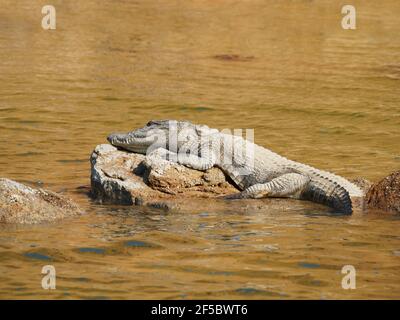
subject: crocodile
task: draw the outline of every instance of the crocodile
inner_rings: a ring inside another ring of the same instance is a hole
[[[116,147],[132,152],[145,154],[147,159],[163,159],[176,162],[190,168],[203,171],[207,170],[214,166],[219,167],[227,177],[231,179],[240,192],[225,197],[229,199],[274,197],[299,199],[311,201],[329,206],[339,213],[350,215],[353,211],[353,198],[363,198],[363,192],[359,187],[342,177],[326,171],[320,170],[308,165],[288,159],[268,149],[258,145],[237,135],[211,128],[205,125],[194,124],[188,121],[164,120],[152,120],[144,127],[125,133],[112,133],[106,139]]]

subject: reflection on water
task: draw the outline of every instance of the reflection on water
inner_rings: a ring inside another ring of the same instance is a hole
[[[43,298],[365,298],[400,297],[398,217],[359,214],[351,217],[333,217],[319,207],[300,204],[283,211],[266,202],[264,211],[231,209],[168,214],[141,208],[104,207],[91,204],[83,191],[89,183],[89,155],[94,146],[104,142],[107,134],[114,130],[127,131],[154,118],[175,118],[191,120],[220,128],[254,128],[256,142],[291,158],[350,177],[361,176],[375,180],[400,167],[400,43],[399,2],[394,0],[377,3],[353,1],[358,13],[357,31],[346,31],[340,28],[340,1],[197,1],[90,1],[54,3],[57,10],[57,31],[41,30],[41,1],[23,0],[18,2],[3,0],[0,11],[0,175],[50,188],[73,197],[89,212],[87,216],[51,225],[24,227],[0,227],[0,297]],[[52,263],[57,269],[57,290],[48,292],[41,289],[41,266]],[[341,290],[341,267],[348,263],[357,268],[357,291]]]

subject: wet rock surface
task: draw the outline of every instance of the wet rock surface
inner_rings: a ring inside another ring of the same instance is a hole
[[[400,170],[391,174],[380,181],[372,185],[372,186],[368,191],[366,195],[366,204],[368,208],[385,210],[386,211],[400,212]]]
[[[67,217],[82,214],[82,210],[71,200],[54,192],[42,189],[36,189],[6,178],[0,178],[0,223],[23,224],[34,224],[55,221]]]

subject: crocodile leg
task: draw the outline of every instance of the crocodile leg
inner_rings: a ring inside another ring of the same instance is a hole
[[[194,154],[187,154],[182,152],[176,153],[170,151],[164,148],[158,148],[150,152],[146,157],[146,163],[152,166],[157,166],[157,163],[163,163],[159,159],[167,160],[178,163],[187,167],[197,170],[204,171],[213,167],[215,163],[215,158],[209,153],[204,152],[201,157]]]
[[[170,162],[177,162],[173,160],[176,159],[176,153],[174,153],[164,148],[160,147],[160,148],[155,149],[147,154],[143,163],[146,167],[159,173],[160,174],[162,174],[168,166],[169,166]]]
[[[157,160],[161,159],[165,160],[174,161],[173,159],[176,159],[176,153],[174,153],[164,148],[160,147],[158,148],[153,150],[146,155],[146,159],[153,159]]]
[[[196,170],[204,171],[213,167],[216,163],[216,159],[213,152],[211,150],[209,141],[207,142],[199,143],[195,141],[189,141],[181,147],[178,153],[178,157],[177,161],[178,163]]]
[[[215,160],[211,157],[201,157],[193,155],[187,155],[179,153],[178,156],[178,163],[196,170],[204,171],[209,169],[213,167],[215,163]]]
[[[226,197],[230,199],[249,198],[277,197],[287,197],[298,198],[310,181],[308,177],[300,174],[294,173],[287,173],[273,179],[267,183],[263,183],[255,184],[249,187],[240,193]]]

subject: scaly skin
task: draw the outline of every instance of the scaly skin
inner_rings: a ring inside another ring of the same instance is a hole
[[[115,133],[108,136],[108,141],[115,146],[137,153],[147,154],[154,164],[154,158],[166,158],[191,168],[204,171],[214,166],[219,167],[236,185],[242,191],[228,198],[235,198],[285,197],[308,200],[327,205],[344,214],[352,214],[352,197],[363,197],[363,192],[358,187],[342,177],[312,167],[301,163],[289,160],[265,148],[252,143],[240,137],[220,132],[203,125],[197,125],[184,121],[162,120],[160,121],[150,121],[145,127],[126,133]],[[245,153],[251,149],[253,153]]]

